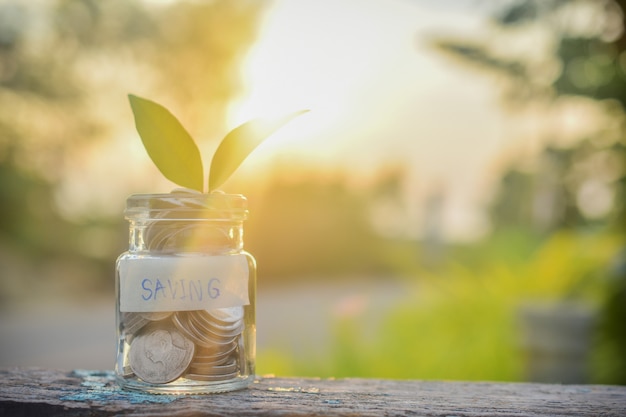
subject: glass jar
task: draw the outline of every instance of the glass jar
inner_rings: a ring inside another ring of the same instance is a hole
[[[256,331],[255,307],[256,289],[256,266],[254,258],[243,250],[243,223],[247,215],[247,202],[244,196],[218,193],[203,194],[184,191],[167,194],[132,195],[128,198],[125,216],[130,224],[129,250],[121,255],[116,262],[116,306],[117,346],[116,377],[120,387],[154,393],[209,393],[231,391],[247,387],[254,380]]]

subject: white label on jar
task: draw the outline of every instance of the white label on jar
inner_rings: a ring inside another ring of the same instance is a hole
[[[248,262],[245,255],[225,255],[217,256],[128,257],[120,259],[118,265],[119,271],[120,311],[125,312],[190,311],[241,306],[249,304],[248,285],[249,273]]]

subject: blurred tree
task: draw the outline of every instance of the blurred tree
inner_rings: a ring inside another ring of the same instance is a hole
[[[503,183],[494,205],[492,220],[496,228],[505,226],[511,211],[520,211],[515,217],[526,217],[525,222],[546,233],[562,227],[576,227],[590,222],[596,224],[600,218],[625,232],[626,207],[623,203],[625,197],[626,159],[625,147],[626,67],[626,36],[624,32],[623,1],[557,0],[520,0],[507,3],[494,14],[496,35],[483,40],[470,40],[442,39],[436,42],[439,48],[450,55],[497,75],[502,82],[506,106],[531,106],[540,103],[556,108],[562,97],[581,96],[594,100],[602,112],[617,121],[609,128],[597,127],[594,137],[578,137],[575,146],[547,146],[535,167],[535,172],[527,177],[533,190],[527,204],[512,205],[508,202],[519,198],[513,195],[520,191]],[[588,202],[591,197],[609,199],[614,203],[611,211]],[[504,177],[506,182],[516,175],[513,171]],[[550,144],[559,137],[547,137],[546,142]],[[559,136],[559,132],[554,129],[548,135]]]
[[[34,4],[17,0],[0,0],[0,106],[3,110],[0,114],[0,299],[7,300],[38,287],[34,284],[48,279],[73,280],[79,283],[73,289],[96,286],[111,282],[111,262],[124,246],[124,230],[113,245],[105,245],[106,231],[123,219],[98,219],[98,213],[84,219],[68,219],[60,214],[55,202],[57,190],[79,170],[95,141],[111,141],[118,121],[118,109],[127,105],[126,96],[130,91],[168,102],[168,106],[182,109],[179,115],[192,130],[205,138],[221,135],[227,103],[240,87],[238,66],[248,46],[252,44],[263,3],[247,1],[173,2],[69,0],[51,0]],[[81,276],[65,274],[77,260],[90,267],[79,268]],[[58,274],[50,274],[52,264],[66,264]],[[123,107],[129,116],[131,108]]]
[[[576,96],[589,100],[610,122],[603,125],[599,121],[593,134],[579,134],[572,146],[552,146],[553,138],[546,138],[548,143],[532,171],[521,173],[516,166],[503,176],[500,189],[492,208],[492,220],[496,229],[514,226],[534,226],[545,235],[559,229],[595,226],[626,236],[626,63],[625,0],[517,0],[503,5],[494,15],[495,32],[480,40],[441,39],[436,43],[440,50],[498,76],[503,83],[505,105],[519,107],[541,104],[548,110],[555,108],[566,98]],[[603,329],[606,343],[613,349],[610,369],[605,369],[604,381],[626,384],[626,278],[623,257],[614,270],[615,279],[606,304]],[[593,115],[588,113],[582,116],[594,122]],[[549,134],[558,136],[560,132],[552,130]]]
[[[260,266],[259,273],[266,282],[272,280],[309,278],[320,279],[324,277],[332,278],[348,274],[364,274],[370,276],[379,272],[384,263],[380,249],[382,241],[373,231],[369,218],[367,196],[354,190],[340,177],[292,181],[273,179],[261,196],[255,196],[255,206],[246,227],[246,246],[255,256]]]

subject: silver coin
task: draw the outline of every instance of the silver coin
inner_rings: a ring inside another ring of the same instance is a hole
[[[122,369],[122,374],[124,378],[132,377],[134,374],[130,366],[124,366]]]
[[[235,354],[233,352],[229,352],[224,355],[212,357],[195,357],[190,366],[209,366],[222,365],[234,359],[237,359]]]
[[[205,336],[215,338],[219,340],[230,339],[240,334],[243,328],[243,321],[237,327],[233,328],[229,328],[223,329],[215,327],[213,324],[198,316],[190,313],[189,318],[190,323],[201,333]]]
[[[217,365],[199,365],[192,364],[189,368],[189,373],[199,375],[225,375],[234,373],[239,369],[238,364],[234,359],[230,362],[225,364]]]
[[[195,327],[190,321],[189,317],[189,313],[183,312],[178,312],[173,316],[172,320],[177,329],[188,338],[194,342],[198,347],[209,348],[213,348],[216,344],[213,340],[206,338],[202,333],[198,331]]]
[[[214,345],[227,345],[233,342],[239,335],[231,336],[227,336],[227,337],[215,335],[209,332],[202,330],[196,323],[192,316],[188,316],[187,322],[186,323],[188,328],[200,342],[199,343],[201,346],[210,347]]]
[[[197,327],[192,320],[192,315],[189,313],[179,312],[173,316],[173,320],[174,324],[177,328],[197,345],[206,348],[212,348],[216,345],[224,345],[232,342],[234,338],[224,338],[208,334],[209,333],[204,332]]]
[[[149,312],[139,313],[140,316],[147,320],[152,321],[158,321],[163,320],[169,317],[174,313],[170,311],[168,312]]]
[[[232,360],[232,354],[208,359],[194,359],[190,365],[190,369],[195,366],[213,366],[222,365]]]
[[[187,312],[178,312],[172,316],[172,321],[177,329],[188,338],[198,345],[201,345],[202,341],[196,337],[194,333],[191,332],[187,323]]]
[[[215,345],[211,348],[201,347],[197,347],[195,351],[195,355],[193,361],[195,363],[213,363],[218,361],[227,359],[230,355],[234,352],[238,345],[237,343],[233,342],[232,344],[223,346]]]
[[[227,325],[239,321],[243,319],[244,313],[243,307],[231,307],[229,308],[225,308],[209,310],[205,311],[212,317],[214,322],[223,325]]]
[[[128,313],[123,320],[123,328],[125,337],[129,342],[133,336],[147,324],[150,322],[138,313]]]
[[[130,367],[136,376],[149,383],[168,383],[180,377],[191,363],[196,346],[173,326],[169,324],[164,326],[148,326],[132,340],[129,353]]]
[[[154,225],[149,226],[146,232],[146,237],[147,245],[150,250],[165,250],[168,244],[181,244],[176,242],[176,237],[180,234],[192,229],[192,226],[188,226],[184,227],[177,223],[169,225],[161,224],[157,227]]]
[[[185,378],[193,380],[206,381],[223,381],[235,378],[239,376],[239,371],[236,371],[229,374],[215,375],[209,375],[189,373],[185,375]]]
[[[204,329],[217,335],[226,337],[240,334],[244,326],[243,318],[226,324],[224,322],[215,320],[213,316],[206,311],[196,311],[191,314],[196,322]]]

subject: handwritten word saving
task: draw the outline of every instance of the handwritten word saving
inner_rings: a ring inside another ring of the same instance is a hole
[[[170,279],[154,279],[146,278],[141,281],[141,298],[145,301],[153,301],[168,300],[173,301],[177,300],[202,301],[205,299],[217,299],[221,295],[220,280],[217,278],[212,278],[207,281],[202,280]]]

